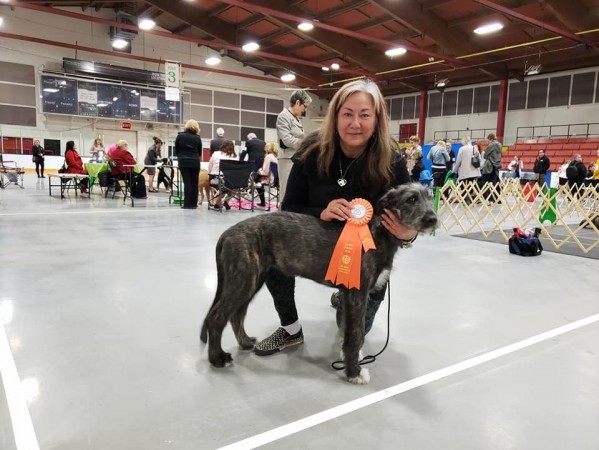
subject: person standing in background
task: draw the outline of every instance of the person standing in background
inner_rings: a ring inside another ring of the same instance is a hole
[[[254,161],[256,170],[261,167],[264,159],[265,151],[265,147],[266,143],[262,140],[257,137],[255,133],[250,133],[247,135],[246,148],[239,154],[239,160],[244,161],[247,155],[249,161]]]
[[[183,178],[184,188],[184,200],[183,209],[197,209],[198,199],[198,183],[200,167],[200,159],[202,151],[202,143],[200,135],[200,127],[196,120],[191,119],[186,122],[184,131],[179,132],[175,140],[174,155],[178,157],[178,167]]]
[[[44,153],[44,148],[40,145],[40,141],[36,138],[33,142],[32,151],[32,160],[35,164],[35,168],[38,178],[45,178],[44,173],[44,162],[45,158]]]
[[[90,150],[91,156],[92,156],[92,160],[98,162],[103,162],[105,153],[104,146],[101,139],[100,138],[96,138]]]
[[[534,173],[538,174],[538,178],[537,181],[538,185],[542,187],[546,181],[546,174],[550,167],[550,160],[545,154],[545,152],[542,148],[539,152],[539,157],[535,160],[533,168]]]
[[[285,190],[290,171],[293,164],[291,159],[304,136],[304,129],[300,117],[306,112],[308,107],[312,101],[311,97],[303,90],[297,90],[292,93],[290,100],[290,106],[286,108],[278,115],[276,123],[277,133],[279,140],[279,154],[278,159],[280,194],[280,198],[284,198]]]
[[[482,182],[485,186],[485,200],[495,202],[499,200],[499,194],[497,191],[497,186],[500,180],[499,177],[499,170],[501,169],[502,159],[502,146],[496,139],[495,134],[489,133],[487,137],[489,143],[484,153],[484,163],[481,171],[482,175]],[[488,182],[491,185],[487,185]]]
[[[163,142],[159,137],[155,136],[153,138],[154,144],[150,146],[145,157],[144,161],[144,165],[150,165],[155,166],[161,159],[161,149]],[[156,172],[156,167],[147,167],[147,172],[149,177],[149,181],[148,183],[149,187],[148,192],[158,192],[158,187],[154,190],[154,179]]]
[[[450,161],[450,157],[446,150],[445,141],[439,140],[436,145],[432,147],[427,155],[427,159],[431,161],[431,170],[433,177],[433,187],[439,187],[443,186],[447,172],[447,165]]]
[[[220,151],[220,149],[224,140],[225,131],[222,127],[218,127],[216,131],[217,137],[211,140],[210,145],[210,156],[212,156],[215,152]]]
[[[455,163],[456,157],[455,153],[452,149],[452,145],[450,142],[446,142],[445,147],[450,159],[447,163],[447,171],[453,170],[453,167]]]
[[[507,168],[511,173],[511,177],[514,178],[520,178],[521,173],[523,170],[523,163],[520,159],[519,156],[515,155],[514,158],[509,164]]]

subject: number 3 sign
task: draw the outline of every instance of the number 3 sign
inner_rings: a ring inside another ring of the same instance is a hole
[[[169,61],[165,61],[165,75],[166,87],[170,87],[179,88],[180,86],[180,63]]]

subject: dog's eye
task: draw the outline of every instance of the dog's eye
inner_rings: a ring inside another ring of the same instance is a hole
[[[417,198],[416,196],[412,196],[407,199],[408,204],[409,203],[415,203],[417,202]]]

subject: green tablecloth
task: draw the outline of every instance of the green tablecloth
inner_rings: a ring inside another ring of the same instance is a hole
[[[84,166],[85,169],[88,173],[91,179],[95,179],[100,172],[109,171],[110,169],[108,163],[85,163]]]

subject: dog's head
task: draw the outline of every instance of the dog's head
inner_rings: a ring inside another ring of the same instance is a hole
[[[382,214],[384,208],[393,211],[398,214],[399,220],[403,225],[420,232],[431,232],[438,227],[437,216],[432,206],[432,202],[427,188],[418,183],[411,183],[402,185],[390,190],[381,198],[377,204],[377,214]]]

